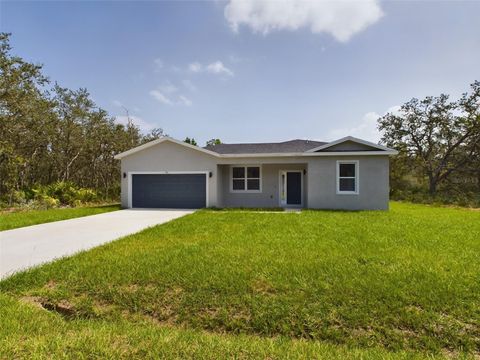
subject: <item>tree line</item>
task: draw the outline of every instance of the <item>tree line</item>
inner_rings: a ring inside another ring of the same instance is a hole
[[[117,198],[119,191],[119,164],[113,157],[118,153],[150,140],[158,135],[156,130],[144,137],[132,120],[125,125],[116,123],[110,115],[94,103],[86,89],[72,90],[51,82],[42,72],[42,66],[30,63],[18,56],[12,54],[9,42],[9,34],[0,33],[0,201],[11,205],[25,191],[33,187],[58,182],[68,182],[80,187],[93,189],[104,198]]]
[[[399,151],[399,155],[393,157],[391,161],[390,184],[393,197],[401,199],[435,201],[480,206],[480,81],[475,81],[470,86],[470,91],[465,93],[458,100],[451,100],[448,95],[431,96],[421,99],[414,98],[402,105],[398,112],[386,114],[378,120],[378,128],[383,134],[382,143]]]

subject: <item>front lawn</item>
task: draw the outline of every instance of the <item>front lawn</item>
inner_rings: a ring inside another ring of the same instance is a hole
[[[294,340],[285,337],[267,338],[245,335],[220,334],[197,330],[166,326],[151,319],[139,316],[128,318],[111,318],[65,319],[55,314],[18,301],[10,297],[0,294],[0,358],[5,359],[17,358],[34,359],[121,359],[244,359],[314,359],[337,360],[376,359],[380,360],[397,359],[423,359],[422,354],[403,351],[391,352],[381,348],[355,349],[316,341]]]
[[[0,283],[4,306],[0,306],[5,342],[1,356],[35,355],[40,356],[61,355],[66,347],[75,354],[104,357],[142,357],[160,353],[167,357],[221,357],[224,353],[241,357],[406,358],[415,355],[455,355],[464,352],[478,356],[480,352],[480,212],[397,203],[393,203],[390,212],[305,211],[301,213],[227,212],[206,210],[142,232],[82,254],[18,274]]]
[[[59,208],[44,210],[24,210],[9,212],[0,212],[0,231],[38,224],[86,216],[104,213],[106,212],[115,211],[120,209],[120,205],[104,205],[100,206],[81,207],[73,208]]]

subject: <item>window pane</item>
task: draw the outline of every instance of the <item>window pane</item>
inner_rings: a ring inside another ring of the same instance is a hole
[[[233,180],[233,190],[245,190],[245,180]]]
[[[340,177],[355,177],[355,164],[340,164]]]
[[[245,176],[245,168],[243,167],[233,167],[233,171],[232,169],[233,174],[233,178],[244,178]]]
[[[251,179],[247,180],[247,189],[250,190],[259,190],[260,188],[260,181],[258,179],[252,180],[254,179]]]
[[[247,170],[247,177],[250,178],[259,178],[260,176],[260,168],[258,167],[248,167]]]
[[[339,190],[342,191],[355,191],[355,179],[345,179],[341,178],[340,180],[339,178]]]

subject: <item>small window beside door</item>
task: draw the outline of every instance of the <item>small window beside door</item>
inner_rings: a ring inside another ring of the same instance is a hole
[[[358,160],[353,160],[351,161],[337,161],[337,168],[336,175],[337,177],[336,182],[337,190],[337,194],[351,194],[355,195],[359,193],[358,174],[359,168],[359,164]]]
[[[261,192],[261,170],[259,166],[232,166],[231,171],[231,192]]]

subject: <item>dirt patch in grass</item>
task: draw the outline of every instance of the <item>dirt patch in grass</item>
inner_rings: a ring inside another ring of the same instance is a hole
[[[140,287],[138,284],[130,284],[125,286],[124,286],[121,288],[122,292],[129,293],[134,293],[138,291]]]
[[[66,300],[62,300],[56,303],[48,301],[43,298],[34,296],[27,296],[20,298],[20,301],[48,311],[53,312],[60,314],[63,318],[71,318],[75,317],[76,313],[74,307],[70,302]]]
[[[76,312],[72,304],[65,300],[61,300],[60,302],[56,303],[42,302],[41,305],[47,310],[55,312],[66,318],[71,318],[76,317]]]
[[[49,281],[45,284],[43,288],[46,290],[53,290],[57,287],[57,283],[53,280],[51,280]]]
[[[173,286],[175,287],[168,288],[164,293],[164,297],[169,299],[173,298],[177,298],[182,295],[182,293],[185,291],[179,286]]]
[[[276,293],[275,289],[268,280],[263,277],[261,277],[254,280],[253,281],[251,285],[251,289],[252,289],[254,293],[265,295],[272,295]]]
[[[371,337],[375,335],[375,331],[373,329],[369,328],[355,328],[357,329],[353,329],[351,333],[351,336],[355,338],[366,338]],[[341,327],[340,326],[336,326],[337,329],[341,329]]]
[[[43,306],[42,303],[42,298],[34,296],[24,296],[19,299],[21,302],[35,307],[38,308],[46,310]]]

